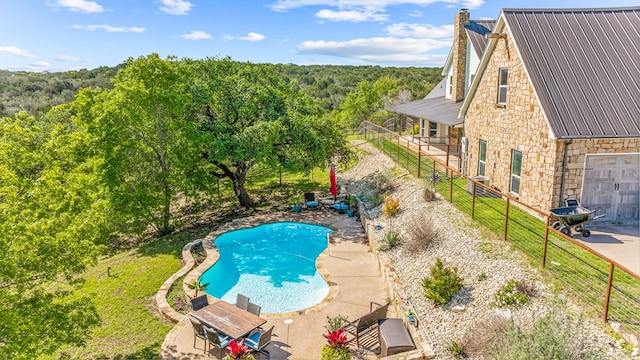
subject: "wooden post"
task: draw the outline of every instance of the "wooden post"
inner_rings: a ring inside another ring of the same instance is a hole
[[[451,173],[449,177],[450,179],[450,202],[453,203],[453,173]]]
[[[606,292],[606,295],[604,309],[604,313],[603,320],[606,322],[608,318],[608,314],[610,298],[610,294],[613,280],[614,266],[613,262],[612,261],[610,264],[610,270]]]
[[[547,244],[548,244],[549,228],[550,216],[547,216],[545,232],[544,240],[543,245],[542,264],[542,268],[545,268],[546,264]]]
[[[504,235],[504,239],[506,242],[507,238],[508,225],[509,217],[509,212],[510,198],[507,198],[505,216]]]
[[[472,203],[471,216],[473,220],[474,218],[475,208],[476,190],[476,182],[470,179],[467,181],[471,180],[472,182],[473,187],[472,196]]]
[[[398,134],[397,143],[397,147],[398,149],[397,154],[398,160],[398,164],[400,164],[400,137]]]
[[[421,145],[419,142],[418,159],[418,168],[417,177],[420,178],[421,172]]]
[[[409,145],[409,141],[407,138],[406,153],[407,165],[407,169],[410,173],[409,165],[410,161],[409,160],[410,154]]]

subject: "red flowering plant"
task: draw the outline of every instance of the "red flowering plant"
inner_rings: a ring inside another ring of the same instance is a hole
[[[246,345],[244,345],[243,340],[238,341],[232,340],[227,347],[227,355],[223,360],[234,360],[239,359],[252,360],[256,360],[251,353],[251,349]]]
[[[351,360],[351,354],[348,348],[349,342],[346,334],[342,328],[335,330],[329,330],[327,334],[322,334],[327,340],[328,344],[324,345],[321,352],[321,360]]]
[[[330,331],[326,334],[323,335],[327,340],[329,346],[335,348],[346,348],[348,344],[346,332],[341,328],[334,331]]]

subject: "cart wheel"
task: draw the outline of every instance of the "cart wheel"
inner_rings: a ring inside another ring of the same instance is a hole
[[[581,233],[582,233],[583,237],[585,237],[585,238],[590,236],[591,234],[590,230],[586,229],[583,229]]]
[[[560,228],[559,231],[565,235],[570,236],[571,236],[571,231],[570,227],[566,226],[564,226]]]
[[[558,221],[554,222],[553,222],[551,226],[552,226],[553,229],[557,230],[561,227],[561,223]]]

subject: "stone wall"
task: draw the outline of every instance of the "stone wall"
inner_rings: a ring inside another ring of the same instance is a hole
[[[510,193],[511,161],[511,150],[518,150],[522,152],[522,165],[519,200],[544,212],[558,206],[567,198],[580,198],[582,188],[583,174],[586,154],[597,154],[638,152],[640,148],[640,139],[634,138],[554,140],[550,136],[550,130],[511,38],[507,35],[507,39],[499,39],[465,116],[464,130],[469,142],[468,175],[473,176],[478,174],[479,144],[481,139],[487,141],[487,154],[485,175],[490,179],[490,185],[506,193]],[[500,67],[508,67],[507,103],[503,106],[497,105],[498,76]],[[568,141],[564,191],[561,195],[564,154],[564,145]]]
[[[490,184],[505,193],[510,193],[510,186],[512,150],[522,151],[522,164],[520,190],[517,196],[520,200],[541,210],[548,210],[552,197],[556,167],[558,143],[549,138],[549,130],[532,87],[529,81],[522,63],[518,56],[511,37],[499,39],[466,114],[464,127],[469,143],[468,175],[477,175],[479,146],[480,140],[487,140],[487,153],[485,174],[490,180]],[[507,98],[506,105],[497,105],[497,99],[499,68],[508,67]]]

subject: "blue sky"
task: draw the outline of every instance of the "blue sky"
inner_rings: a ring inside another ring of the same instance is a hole
[[[171,55],[195,59],[228,56],[235,60],[259,63],[277,63],[400,66],[443,66],[452,41],[453,17],[461,8],[469,8],[472,19],[498,18],[501,8],[598,7],[638,6],[638,0],[566,0],[562,1],[544,0],[528,1],[514,0],[305,0],[8,0],[2,0],[0,7],[0,70],[59,71],[117,65],[129,58],[157,53],[164,57]]]

